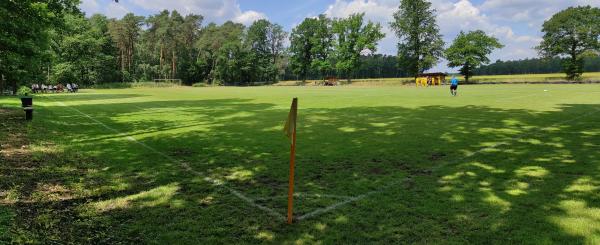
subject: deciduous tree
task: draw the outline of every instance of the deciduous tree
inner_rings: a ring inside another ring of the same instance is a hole
[[[0,2],[0,80],[9,81],[15,94],[19,83],[31,82],[42,79],[44,73],[41,71],[44,61],[47,57],[50,46],[50,31],[54,28],[59,28],[63,22],[62,19],[65,14],[80,12],[77,10],[78,0],[5,0]]]
[[[353,72],[359,68],[361,63],[361,54],[376,52],[378,42],[386,36],[381,31],[382,26],[378,23],[376,24],[370,21],[366,23],[364,21],[364,13],[359,14],[353,14],[346,18],[333,20],[333,33],[335,37],[334,54],[336,62],[336,68],[340,74],[345,75],[349,82],[353,75]]]
[[[313,18],[307,18],[292,30],[290,38],[290,46],[289,50],[290,54],[290,64],[292,71],[304,81],[306,80],[311,68],[311,66],[313,59],[313,48],[314,42],[313,40],[317,26],[317,20]]]
[[[311,47],[311,51],[310,49],[312,60],[311,65],[311,69],[319,74],[323,78],[328,72],[332,70],[333,66],[333,44],[334,40],[333,27],[333,21],[324,15],[319,15],[319,16],[314,23],[314,30],[313,35],[310,39]]]
[[[490,61],[488,57],[492,52],[495,49],[504,47],[498,40],[497,38],[486,35],[486,33],[480,30],[465,33],[461,31],[452,44],[445,52],[446,59],[449,61],[449,67],[461,67],[460,71],[463,76],[464,74],[467,84],[474,71],[476,69],[483,64],[488,64]]]
[[[444,43],[439,32],[439,28],[436,22],[436,11],[431,7],[431,3],[426,0],[401,0],[398,11],[394,13],[394,21],[390,24],[396,35],[400,40],[398,44],[398,51],[399,65],[407,69],[411,75],[416,77],[419,74],[429,69],[435,65],[443,55],[443,51]]]
[[[542,31],[544,33],[543,40],[537,48],[542,56],[547,57],[569,57],[563,61],[563,68],[569,80],[579,79],[583,72],[584,60],[585,55],[598,55],[600,52],[600,8],[594,8],[590,6],[583,7],[571,7],[556,14],[544,23]]]

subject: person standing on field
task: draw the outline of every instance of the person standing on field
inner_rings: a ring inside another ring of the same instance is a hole
[[[455,77],[457,76],[453,76],[451,80],[451,85],[450,87],[451,93],[453,96],[457,96],[457,91],[459,82],[458,78]]]

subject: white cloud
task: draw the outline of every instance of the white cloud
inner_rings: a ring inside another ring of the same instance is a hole
[[[221,23],[230,20],[245,24],[250,24],[254,21],[260,19],[267,19],[266,14],[253,11],[242,11],[236,0],[172,0],[168,1],[158,0],[130,0],[132,3],[141,8],[152,11],[159,11],[164,9],[175,10],[185,15],[191,13],[203,15],[207,21]]]
[[[255,21],[262,19],[267,19],[267,17],[265,14],[254,11],[247,11],[242,13],[233,19],[232,21],[244,24],[245,25],[250,25]]]
[[[537,56],[537,52],[532,48],[539,44],[541,38],[530,35],[520,35],[516,34],[511,26],[507,25],[498,25],[483,11],[468,0],[460,0],[452,5],[440,10],[438,17],[438,22],[447,42],[451,42],[456,35],[461,31],[482,30],[489,34],[498,38],[505,46],[505,48],[498,50],[491,55],[492,60],[497,59],[519,59]]]
[[[267,16],[263,13],[250,10],[248,11],[242,11],[237,0],[170,0],[166,1],[162,0],[121,0],[118,4],[113,2],[109,4],[104,3],[105,0],[83,0],[80,6],[88,15],[96,13],[101,13],[111,17],[121,17],[128,12],[134,12],[131,10],[142,10],[154,14],[166,9],[169,10],[176,10],[183,15],[192,14],[199,14],[205,17],[205,21],[220,23],[230,20],[248,25],[254,21],[260,19],[267,19]]]
[[[131,11],[130,11],[124,6],[114,2],[111,2],[106,8],[106,15],[110,18],[121,18]]]
[[[80,7],[86,14],[86,15],[90,16],[94,14],[99,13],[103,14],[110,18],[120,18],[130,12],[125,5],[116,3],[112,1],[106,2],[103,0],[82,0]]]
[[[549,19],[554,14],[563,9],[574,6],[584,6],[582,5],[600,6],[600,0],[527,0],[487,0],[479,7],[484,11],[490,13],[490,17],[495,21],[503,21],[511,23],[520,24],[527,23],[528,27],[532,28],[538,31],[545,20]]]
[[[100,10],[100,8],[96,0],[83,0],[80,5],[80,8],[86,12],[99,12]]]

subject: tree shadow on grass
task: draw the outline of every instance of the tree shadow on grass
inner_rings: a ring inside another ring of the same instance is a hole
[[[401,182],[371,196],[292,226],[286,226],[220,188],[181,168],[182,162],[253,198],[275,197],[286,193],[288,141],[282,137],[281,127],[288,111],[269,103],[256,104],[246,100],[225,100],[167,101],[156,103],[122,103],[78,105],[76,109],[91,116],[103,125],[64,107],[45,107],[38,125],[51,129],[47,138],[55,139],[65,152],[75,152],[96,160],[97,166],[85,176],[85,189],[96,189],[81,206],[85,214],[115,225],[119,236],[164,243],[231,242],[286,242],[361,243],[372,242],[449,243],[597,243],[600,232],[600,128],[595,122],[600,120],[600,105],[564,105],[556,111],[540,112],[501,109],[479,106],[456,107],[434,106],[413,109],[400,107],[354,107],[334,109],[310,108],[300,110],[298,148],[297,189],[300,193],[358,196],[406,178]],[[337,203],[338,199],[298,197],[296,207],[299,215]],[[260,203],[284,214],[285,199],[274,198]],[[148,149],[152,148],[173,158],[175,162]],[[148,147],[131,141],[130,136]]]

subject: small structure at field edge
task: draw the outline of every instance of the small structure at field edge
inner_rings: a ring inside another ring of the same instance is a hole
[[[337,77],[331,76],[332,77],[327,77],[325,82],[324,83],[325,86],[336,86],[338,85],[338,81]]]
[[[425,87],[430,86],[435,86],[444,84],[446,82],[446,78],[447,74],[445,73],[422,73],[424,74],[419,74],[416,79],[416,85],[417,87],[421,86]]]

